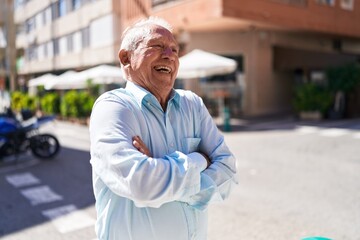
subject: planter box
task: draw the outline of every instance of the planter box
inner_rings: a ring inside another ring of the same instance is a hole
[[[300,119],[305,120],[320,120],[322,119],[322,115],[320,111],[308,111],[304,112],[300,112]]]

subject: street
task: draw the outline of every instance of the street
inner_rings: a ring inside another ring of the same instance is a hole
[[[224,202],[211,204],[209,212],[209,229],[208,240],[299,240],[308,236],[322,236],[337,240],[360,240],[360,119],[306,123],[288,119],[269,122],[261,122],[244,127],[233,128],[233,131],[224,133],[227,144],[237,158],[239,184],[233,190],[231,197]],[[17,166],[0,166],[0,238],[6,240],[55,239],[93,240],[95,237],[93,225],[96,217],[91,180],[91,167],[89,163],[89,143],[87,127],[63,122],[56,122],[48,125],[45,130],[56,133],[64,149],[54,161],[35,161],[31,155],[26,156]]]

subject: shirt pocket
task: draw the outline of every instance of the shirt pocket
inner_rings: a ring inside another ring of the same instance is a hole
[[[183,153],[188,154],[193,152],[197,152],[199,150],[199,146],[201,139],[202,138],[183,138],[182,141],[183,149]]]

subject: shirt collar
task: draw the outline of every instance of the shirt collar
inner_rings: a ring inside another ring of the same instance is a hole
[[[149,101],[157,101],[154,95],[144,88],[137,84],[130,81],[127,81],[125,89],[129,92],[135,97],[136,101],[139,105],[140,106],[142,105],[144,100]],[[178,107],[179,107],[180,97],[179,93],[173,89],[172,90],[169,102],[174,102],[174,105]]]

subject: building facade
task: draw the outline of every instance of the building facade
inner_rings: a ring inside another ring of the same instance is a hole
[[[14,19],[13,12],[13,0],[4,0],[1,2],[0,15],[0,84],[4,84],[8,88],[15,89],[16,87],[15,74],[16,76],[15,61],[15,56],[16,52],[15,43],[15,27],[13,19]]]
[[[235,104],[241,109],[235,115],[255,116],[280,113],[291,112],[294,83],[300,79],[316,80],[323,77],[324,70],[328,67],[359,61],[360,51],[360,25],[355,23],[360,22],[360,3],[354,0],[125,0],[18,0],[15,9],[15,21],[18,27],[17,38],[18,57],[24,59],[17,73],[26,79],[48,72],[60,73],[70,69],[82,69],[105,63],[118,65],[117,53],[120,42],[120,34],[127,26],[138,19],[153,15],[166,19],[173,25],[184,53],[197,48],[217,54],[233,58],[238,61],[238,71],[230,85],[230,89],[239,88],[230,93],[230,98],[236,99]],[[221,87],[221,83],[213,85]]]
[[[21,58],[21,65],[18,70],[18,74],[27,78],[50,72],[56,73],[71,69],[80,70],[100,64],[115,64],[117,61],[117,52],[119,47],[121,30],[120,23],[120,14],[119,1],[105,0],[17,0],[15,7],[15,21],[18,27],[17,40],[18,57]]]

